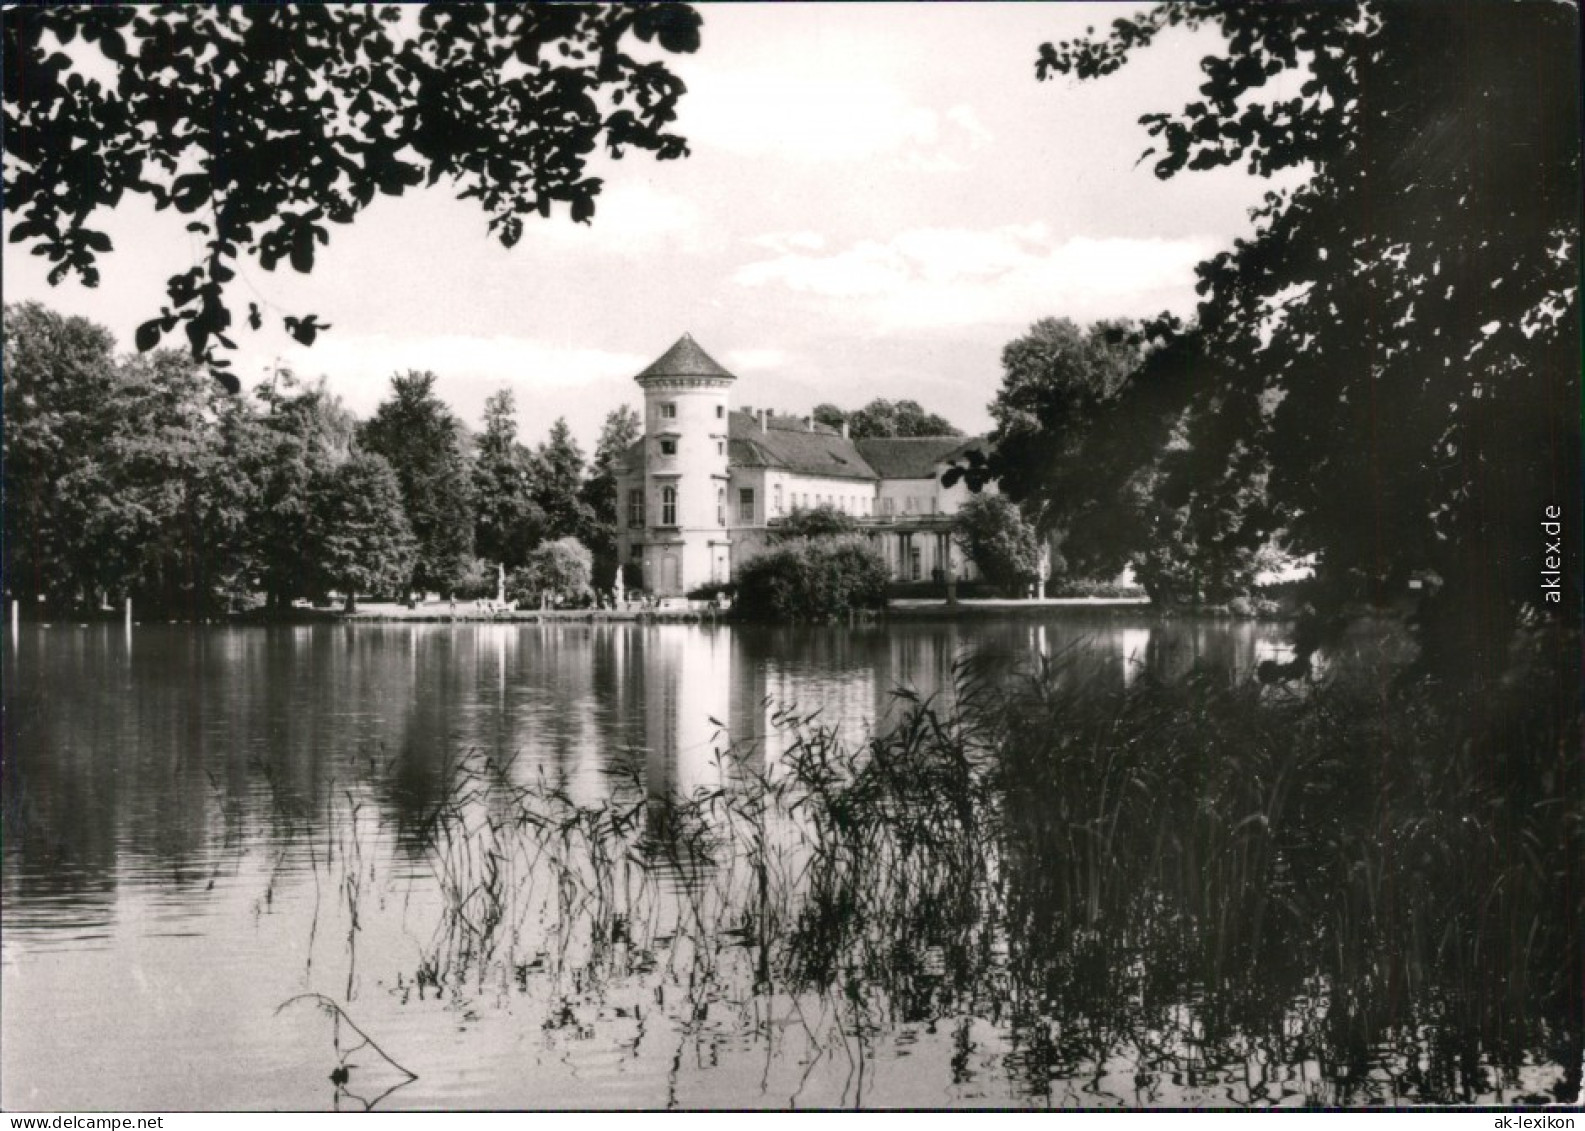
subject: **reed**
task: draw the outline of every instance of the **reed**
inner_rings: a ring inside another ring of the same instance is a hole
[[[901,1025],[996,1023],[1008,1033],[1007,1073],[1031,1098],[1125,1060],[1134,1086],[1116,1102],[1356,1103],[1541,1098],[1526,1067],[1556,1066],[1546,1085],[1555,1099],[1577,1091],[1582,1051],[1580,937],[1584,848],[1577,691],[1539,697],[1517,683],[1464,702],[1423,684],[1389,689],[1337,680],[1288,692],[1199,673],[1174,684],[1086,685],[1058,662],[1014,678],[965,665],[950,705],[903,695],[894,724],[857,744],[789,707],[771,717],[785,752],[767,767],[757,747],[722,745],[723,785],[684,796],[652,796],[636,768],[614,775],[604,800],[584,805],[541,776],[476,751],[459,757],[409,846],[431,870],[442,910],[414,977],[420,989],[472,998],[491,985],[545,996],[547,1030],[585,1026],[579,1005],[640,984],[683,1044],[720,1025],[771,1044],[773,1032],[800,1032],[807,1057],[848,1057],[858,1100],[873,1044]],[[339,859],[361,878],[341,888],[352,903],[372,874],[355,835],[343,838]]]

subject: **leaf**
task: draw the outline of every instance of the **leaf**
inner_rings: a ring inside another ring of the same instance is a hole
[[[314,241],[311,231],[306,227],[298,227],[294,233],[291,247],[290,260],[295,270],[306,274],[312,271],[314,259]]]
[[[147,352],[157,346],[162,336],[161,319],[154,319],[141,324],[135,332],[135,344],[139,352]]]

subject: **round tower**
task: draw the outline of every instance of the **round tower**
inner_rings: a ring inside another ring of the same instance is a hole
[[[679,596],[711,581],[727,581],[730,575],[730,543],[727,532],[729,393],[735,378],[685,334],[668,351],[634,378],[644,391],[646,535],[643,556],[645,588],[661,596]]]

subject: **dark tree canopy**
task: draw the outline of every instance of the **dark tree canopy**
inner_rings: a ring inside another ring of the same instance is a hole
[[[1069,319],[1043,318],[1025,333],[1002,350],[1003,384],[989,408],[996,427],[991,438],[1004,491],[1016,501],[1030,503],[1049,526],[1064,526],[1091,475],[1087,467],[1072,458],[1102,412],[1119,395],[1143,353],[1130,325],[1102,322],[1082,330]]]
[[[348,612],[355,610],[356,596],[396,590],[406,585],[413,574],[418,547],[407,522],[398,477],[384,457],[371,453],[357,453],[347,460],[314,476],[304,557],[315,575],[316,589],[341,592]]]
[[[223,393],[182,354],[164,350],[128,361],[115,358],[109,332],[80,318],[64,319],[34,303],[6,307],[4,374],[5,583],[11,594],[46,597],[58,606],[88,608],[126,596],[189,617],[209,615],[216,595],[234,588],[244,570],[245,515],[250,487],[234,473],[239,447],[246,448],[247,420],[230,417]]]
[[[350,455],[356,428],[353,417],[323,382],[303,386],[292,373],[283,370],[257,392],[265,411],[256,421],[239,412],[230,414],[237,418],[237,439],[230,457],[237,470],[236,482],[248,485],[252,492],[244,532],[257,581],[273,611],[285,610],[295,598],[321,596],[305,547],[309,545],[310,506],[316,482]]]
[[[615,470],[615,464],[642,434],[642,420],[631,406],[623,405],[607,414],[602,426],[587,479],[582,488],[582,498],[592,520],[587,540],[594,559],[594,586],[604,590],[614,584],[617,565],[617,534],[619,515]]]
[[[1016,504],[1002,494],[981,494],[968,499],[954,517],[954,536],[961,548],[974,563],[987,582],[1013,597],[1023,596],[1027,587],[1038,579],[1041,573],[1041,543],[1035,527],[1024,519]]]
[[[404,509],[417,547],[411,584],[416,589],[450,590],[465,572],[473,551],[473,519],[470,475],[461,442],[460,424],[434,392],[435,374],[413,371],[392,377],[392,394],[360,429],[360,442],[367,451],[383,456],[394,469],[400,483]]]
[[[684,85],[663,66],[629,54],[634,38],[669,52],[693,52],[699,44],[699,16],[682,4],[457,4],[428,4],[409,22],[402,5],[21,6],[3,13],[5,206],[13,216],[10,238],[51,259],[53,283],[74,274],[91,287],[98,282],[98,257],[113,250],[95,218],[131,194],[186,215],[206,250],[197,264],[167,281],[168,303],[139,329],[137,346],[147,350],[181,325],[194,357],[223,370],[234,318],[227,290],[245,256],[271,272],[282,262],[306,274],[335,224],[350,223],[375,197],[445,180],[484,209],[491,232],[510,248],[522,235],[524,218],[566,204],[574,221],[590,221],[602,182],[587,171],[588,156],[603,144],[614,157],[636,148],[666,159],[686,155],[685,140],[669,132]],[[313,314],[288,314],[284,326],[306,345],[326,326]],[[115,74],[108,85],[90,75],[107,63]],[[251,302],[247,319],[257,329],[263,313]]]
[[[581,542],[588,538],[594,519],[592,511],[583,498],[585,459],[565,420],[559,417],[553,425],[548,438],[534,453],[533,466],[535,501],[545,515],[548,539],[574,538]]]
[[[534,500],[530,454],[518,443],[514,400],[510,390],[502,389],[487,399],[483,432],[477,440],[472,472],[475,513],[475,549],[481,556],[510,570],[520,566],[543,536],[546,524],[545,515]]]
[[[859,409],[849,412],[827,403],[816,406],[812,414],[816,422],[839,428],[846,422],[851,438],[919,437],[951,435],[960,435],[961,431],[937,414],[926,412],[918,402],[908,399],[893,402],[878,397]]]
[[[1196,325],[1152,356],[1117,403],[1115,422],[1095,429],[1101,443],[1128,436],[1140,470],[1161,472],[1155,491],[1183,503],[1197,539],[1242,552],[1283,530],[1293,551],[1316,555],[1315,618],[1299,639],[1301,658],[1349,606],[1407,595],[1410,576],[1430,576],[1418,614],[1423,662],[1445,674],[1467,676],[1502,670],[1513,625],[1555,609],[1573,614],[1576,589],[1548,604],[1538,576],[1544,508],[1556,505],[1579,528],[1578,316],[1580,167],[1576,7],[1556,4],[1313,4],[1170,3],[1114,22],[1110,34],[1041,48],[1038,73],[1088,78],[1113,72],[1173,25],[1214,29],[1222,46],[1202,61],[1205,83],[1183,109],[1144,117],[1158,177],[1240,163],[1258,176],[1308,163],[1314,175],[1297,190],[1267,194],[1252,237],[1201,265]],[[1292,71],[1298,93],[1271,96],[1268,87]],[[1578,560],[1571,550],[1564,576],[1578,579]]]

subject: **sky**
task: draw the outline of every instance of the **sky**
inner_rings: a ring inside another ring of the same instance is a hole
[[[1073,4],[705,4],[701,51],[664,59],[688,86],[676,127],[691,147],[688,159],[661,163],[640,152],[598,164],[606,183],[592,225],[530,219],[520,244],[506,251],[487,234],[483,212],[439,186],[377,201],[321,249],[311,275],[244,262],[232,309],[257,301],[268,311],[315,314],[334,328],[305,349],[276,328],[240,333],[235,370],[250,385],[279,363],[309,378],[320,376],[361,416],[374,411],[395,372],[426,368],[438,374],[438,392],[470,427],[478,428],[485,398],[504,385],[516,393],[522,438],[535,443],[563,416],[588,452],[607,411],[642,400],[632,377],[685,331],[738,377],[733,402],[803,414],[822,401],[853,409],[876,397],[912,398],[971,432],[988,430],[1003,346],[1043,316],[1093,319],[1193,312],[1193,265],[1249,230],[1248,210],[1274,185],[1231,169],[1158,180],[1141,155],[1150,143],[1138,117],[1191,102],[1209,40],[1175,31],[1108,79],[1035,81],[1038,45],[1102,27],[1129,7]],[[34,299],[107,325],[128,350],[137,325],[158,312],[167,276],[197,261],[183,219],[133,201],[101,224],[114,241],[99,288],[47,284],[43,259],[8,254],[3,279],[6,302]]]

